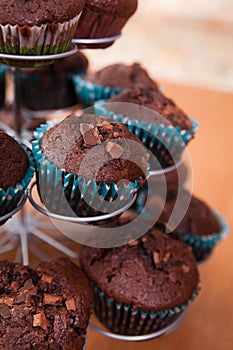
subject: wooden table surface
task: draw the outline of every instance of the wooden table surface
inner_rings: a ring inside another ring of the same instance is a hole
[[[232,259],[233,253],[233,235],[229,234],[227,238],[218,245],[210,259],[200,267],[200,275],[202,283],[202,288],[198,297],[188,309],[181,325],[174,332],[146,342],[130,342],[111,339],[100,334],[89,328],[87,337],[86,350],[167,350],[177,349],[182,350],[216,350],[228,350],[233,349],[233,267]],[[233,188],[232,184],[233,166],[231,153],[233,149],[233,95],[212,91],[164,83],[163,84],[167,95],[171,97],[190,114],[201,123],[195,138],[188,146],[193,168],[194,180],[194,193],[204,200],[223,215],[231,227],[233,223]],[[53,251],[47,246],[43,244],[43,251],[48,253],[50,257],[58,257],[60,253]],[[30,264],[33,265],[39,261],[31,256]],[[13,258],[12,254],[4,254],[0,258]],[[74,247],[74,242],[67,242],[70,246]]]

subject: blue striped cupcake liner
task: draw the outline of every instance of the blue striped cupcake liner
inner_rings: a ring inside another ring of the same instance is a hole
[[[24,149],[27,154],[29,162],[29,166],[27,171],[24,177],[20,183],[16,184],[16,186],[15,187],[11,187],[6,190],[0,189],[0,217],[5,215],[11,211],[17,206],[21,199],[24,193],[32,179],[34,175],[35,169],[33,156],[31,151],[22,143],[18,140],[17,140],[21,145]]]
[[[99,85],[96,85],[95,83],[85,80],[85,77],[83,77],[79,75],[73,75],[72,80],[73,78],[73,82],[75,89],[75,91],[79,100],[86,105],[92,105],[95,101],[104,99],[105,100],[117,94],[122,91],[122,88],[110,87],[103,86]]]
[[[212,210],[215,215],[219,223],[221,228],[219,232],[209,235],[205,235],[199,236],[191,234],[193,233],[182,232],[178,232],[181,237],[187,244],[191,246],[194,253],[200,253],[211,252],[214,247],[221,241],[228,236],[229,232],[229,227],[223,216],[218,213],[219,212]]]
[[[41,125],[34,133],[35,140],[32,141],[32,150],[36,165],[37,173],[37,184],[40,196],[42,202],[48,210],[54,213],[66,216],[97,216],[112,210],[112,214],[132,201],[134,195],[138,190],[140,186],[140,180],[138,179],[133,182],[119,181],[117,184],[113,182],[109,183],[102,182],[97,184],[93,179],[88,181],[82,176],[78,177],[75,173],[68,173],[63,169],[59,168],[44,156],[40,147],[40,141],[46,131],[60,121],[49,121],[45,124]],[[115,199],[118,199],[116,206]]]
[[[173,308],[169,308],[155,312],[151,310],[144,312],[141,308],[134,309],[131,304],[122,303],[106,296],[97,286],[93,284],[93,288],[95,297],[95,301],[94,305],[95,313],[99,320],[111,331],[116,334],[133,335],[138,335],[149,334],[162,329],[174,322],[187,308],[194,300],[198,294],[200,289],[200,284],[196,289],[190,299],[185,303],[179,306]]]
[[[194,136],[195,133],[199,126],[199,123],[195,119],[191,118],[190,119],[192,123],[192,128],[188,130],[183,130],[179,127],[170,126],[166,126],[161,124],[157,125],[154,123],[148,123],[145,121],[139,121],[128,116],[125,116],[121,114],[116,114],[112,111],[108,110],[105,100],[99,100],[94,103],[94,112],[98,115],[108,116],[117,122],[120,122],[127,125],[128,129],[134,134],[142,141],[143,145],[150,149],[161,161],[168,149],[170,154],[169,158],[173,157],[172,158],[176,160],[179,159],[182,153],[186,146]],[[170,163],[165,166],[171,165]],[[155,168],[150,170],[156,170]]]

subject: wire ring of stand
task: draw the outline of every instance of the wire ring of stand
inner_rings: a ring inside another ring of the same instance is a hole
[[[91,322],[89,322],[89,324],[90,328],[103,335],[117,340],[128,341],[144,341],[156,338],[165,334],[171,333],[172,332],[180,325],[184,318],[184,313],[182,313],[178,318],[169,325],[155,332],[143,335],[124,335],[113,333],[97,326]]]
[[[84,38],[78,38],[72,39],[72,43],[79,44],[100,44],[109,43],[114,41],[118,39],[122,36],[122,34],[118,34],[118,35],[102,38],[92,38],[88,39]]]
[[[68,57],[78,51],[78,46],[73,41],[69,50],[58,54],[36,55],[18,55],[14,54],[0,53],[0,64],[5,64],[13,67],[26,68],[34,67],[38,67],[42,65],[47,65],[53,63],[58,60]]]
[[[10,218],[14,215],[20,210],[21,210],[25,203],[26,203],[28,194],[27,190],[25,190],[25,191],[22,198],[16,207],[17,208],[15,208],[3,216],[0,216],[0,222],[3,221],[4,221]]]
[[[29,200],[33,207],[41,213],[45,215],[54,219],[71,222],[76,223],[92,223],[98,221],[102,221],[110,219],[110,218],[121,214],[131,207],[135,200],[136,200],[137,194],[134,195],[132,200],[123,207],[112,213],[110,213],[98,216],[88,217],[76,217],[78,216],[72,217],[64,216],[54,213],[50,212],[47,210],[43,208],[37,203],[36,202],[33,197],[32,192],[33,187],[37,184],[36,183],[35,181],[28,190],[28,196]]]

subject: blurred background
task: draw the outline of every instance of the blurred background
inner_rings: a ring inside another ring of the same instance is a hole
[[[131,63],[138,60],[145,66],[154,78],[163,81],[173,82],[229,92],[233,92],[233,0],[214,0],[210,1],[192,0],[138,0],[139,4],[137,12],[128,22],[123,30],[122,37],[109,48],[104,50],[88,50],[86,53],[90,59],[91,67],[98,69],[110,63],[121,62]]]

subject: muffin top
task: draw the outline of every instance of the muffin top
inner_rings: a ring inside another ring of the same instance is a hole
[[[78,176],[82,176],[87,180],[95,180],[97,184],[103,182],[108,183],[112,182],[116,183],[121,180],[126,179],[132,182],[139,179],[142,183],[146,181],[146,175],[148,154],[145,148],[137,137],[132,134],[124,124],[114,122],[110,119],[90,114],[86,114],[79,117],[73,114],[64,119],[63,121],[46,131],[41,140],[40,144],[43,154],[47,158],[59,168],[63,169],[68,173],[74,173]]]
[[[133,308],[140,308],[144,311],[151,310],[155,312],[169,308],[180,306],[188,301],[192,296],[198,285],[199,277],[196,262],[191,249],[174,234],[170,235],[164,234],[159,227],[153,227],[145,236],[126,245],[110,249],[94,248],[84,246],[81,248],[80,255],[81,266],[84,270],[89,278],[108,298],[112,298],[118,302],[122,302],[127,304],[131,304]]]
[[[107,103],[123,102],[128,103],[139,105],[150,109],[160,114],[160,115],[166,119],[159,122],[166,125],[166,120],[174,126],[178,126],[183,130],[188,130],[192,128],[192,124],[190,118],[177,106],[173,100],[167,97],[162,93],[155,89],[149,89],[137,87],[134,87],[123,91],[107,100]],[[139,120],[141,114],[143,117],[143,113],[138,113],[134,118]],[[149,122],[153,121],[154,116]],[[117,112],[114,107],[114,111]],[[146,121],[148,119],[143,119]],[[156,123],[156,119],[154,122]]]
[[[192,234],[196,236],[204,236],[219,233],[221,229],[220,225],[216,216],[211,208],[203,201],[198,198],[194,195],[192,195],[187,191],[183,191],[183,198],[185,202],[185,196],[190,197],[191,195],[191,200],[188,208],[182,220],[175,229],[179,232]],[[176,201],[176,196],[171,195],[168,199],[166,203],[162,213],[159,219],[160,223],[166,224],[169,219]]]
[[[84,337],[93,306],[93,292],[89,282],[81,269],[66,258],[62,258],[56,261],[43,262],[34,269],[14,263],[4,261],[0,261],[0,321],[1,325],[0,330],[0,348],[20,350],[26,348],[54,349],[79,350],[83,349]]]
[[[50,23],[54,24],[58,23],[62,23],[71,19],[79,14],[82,10],[84,6],[84,0],[70,0],[66,1],[62,0],[0,0],[1,11],[0,12],[0,23],[3,25],[9,24],[22,26],[27,25],[31,26],[36,25],[40,25],[46,23]]]
[[[15,187],[19,183],[20,183],[26,174],[29,166],[29,161],[27,155],[25,151],[19,143],[5,132],[2,130],[0,130],[0,175],[1,173],[0,180],[0,189],[2,189],[6,192],[9,187]]]
[[[90,81],[98,85],[103,86],[123,88],[130,88],[136,86],[134,85],[140,86],[146,88],[152,88],[157,89],[157,85],[152,79],[147,72],[140,64],[136,62],[131,65],[128,65],[120,63],[113,64],[106,67],[96,72],[87,75],[86,78],[87,81]]]
[[[131,16],[135,13],[137,8],[138,2],[137,0],[126,0],[128,1],[122,0],[85,0],[85,7],[86,7],[96,12],[110,14],[125,18],[129,18]]]

